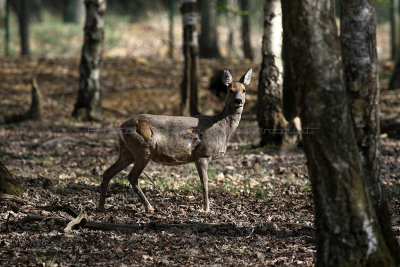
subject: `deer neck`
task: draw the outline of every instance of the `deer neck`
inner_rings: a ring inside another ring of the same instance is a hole
[[[221,113],[217,115],[217,118],[219,125],[225,129],[226,136],[228,141],[230,137],[237,128],[239,124],[241,117],[241,115],[243,108],[238,109],[234,109],[230,107],[226,105]]]

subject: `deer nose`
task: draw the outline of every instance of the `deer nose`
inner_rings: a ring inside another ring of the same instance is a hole
[[[242,104],[242,99],[238,98],[235,99],[235,104],[239,104],[237,105]]]

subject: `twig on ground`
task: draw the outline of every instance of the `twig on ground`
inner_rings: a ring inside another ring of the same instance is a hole
[[[252,229],[249,235],[245,237],[247,238],[246,239],[250,238],[253,233],[255,229],[255,227],[252,227]]]
[[[75,220],[70,221],[66,227],[65,227],[64,231],[65,233],[70,232],[75,225],[78,225],[82,223],[84,224],[88,219],[88,217],[86,213],[84,212],[80,214],[74,219]]]
[[[146,172],[143,172],[145,176],[149,179],[153,186],[158,190],[160,194],[162,194],[165,199],[165,192],[162,191],[154,182]]]

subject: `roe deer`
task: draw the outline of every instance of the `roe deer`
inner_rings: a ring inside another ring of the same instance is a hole
[[[252,69],[249,69],[238,82],[233,82],[231,73],[224,69],[223,82],[227,87],[228,93],[224,109],[220,114],[212,116],[201,115],[194,117],[151,115],[145,114],[136,115],[121,125],[119,129],[119,156],[116,162],[103,173],[103,180],[100,187],[100,197],[98,209],[103,212],[107,188],[111,178],[134,162],[134,165],[129,174],[128,179],[139,198],[140,202],[144,205],[147,212],[154,210],[138,185],[138,178],[146,166],[151,160],[164,165],[177,165],[191,163],[195,163],[201,181],[203,194],[203,211],[209,211],[207,164],[212,160],[224,156],[227,148],[227,142],[238,126],[245,101],[246,85],[250,84]]]

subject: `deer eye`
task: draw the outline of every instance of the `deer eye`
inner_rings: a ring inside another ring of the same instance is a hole
[[[243,93],[246,93],[247,92],[245,88],[243,91]]]

